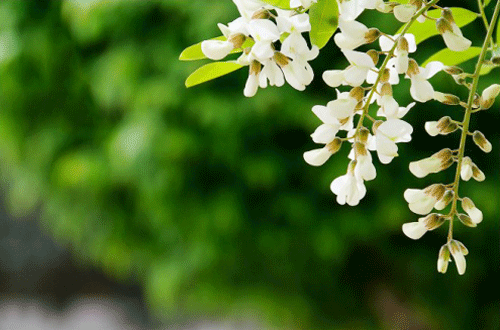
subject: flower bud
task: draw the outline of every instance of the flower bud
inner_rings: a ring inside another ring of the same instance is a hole
[[[441,226],[445,221],[445,217],[439,214],[435,213],[432,213],[423,218],[420,218],[419,221],[423,222],[426,228],[431,231]]]
[[[391,84],[386,82],[382,85],[380,93],[380,96],[384,96],[387,95],[391,96],[393,95],[392,91],[392,87]]]
[[[380,81],[381,83],[385,83],[389,81],[390,77],[390,70],[386,68],[385,68],[383,72],[381,73],[380,77]]]
[[[450,257],[450,253],[449,248],[447,244],[444,244],[440,249],[438,257],[437,268],[438,272],[442,273],[446,273],[448,265],[451,259]]]
[[[450,8],[443,8],[441,14],[441,16],[452,24],[456,24],[451,10]]]
[[[411,172],[417,177],[420,178],[424,177],[431,173],[437,173],[451,166],[454,162],[453,158],[453,154],[451,149],[447,148],[438,152],[427,158],[422,159],[418,161],[411,162],[409,167]]]
[[[468,214],[472,221],[476,224],[480,223],[483,219],[483,212],[478,209],[470,198],[466,197],[464,197],[461,201],[461,205],[463,210]]]
[[[342,145],[342,141],[340,138],[336,137],[334,140],[326,145],[328,149],[328,151],[332,154],[334,154],[339,151]]]
[[[476,164],[473,164],[472,167],[472,172],[473,172],[472,176],[476,181],[481,182],[485,180],[485,176],[483,172],[478,168]]]
[[[471,158],[467,156],[463,158],[462,163],[460,177],[461,175],[462,180],[467,181],[472,177],[473,173],[473,172],[472,168],[474,164],[471,159]]]
[[[369,55],[373,61],[374,65],[376,66],[378,64],[379,60],[379,55],[378,51],[372,49],[367,52],[367,55]]]
[[[500,85],[498,84],[493,84],[484,90],[481,97],[480,102],[481,109],[489,109],[494,103],[497,96],[499,95],[500,91]]]
[[[459,274],[462,275],[465,273],[466,267],[466,261],[464,256],[468,254],[468,252],[464,245],[460,242],[455,240],[451,240],[448,244],[449,249],[455,261],[457,268]]]
[[[446,191],[446,189],[444,185],[442,184],[432,184],[424,189],[424,193],[429,196],[433,198],[437,201],[441,199],[445,193]]]
[[[444,194],[441,199],[440,198],[436,204],[435,204],[434,208],[438,210],[443,210],[453,199],[454,195],[454,191],[452,190],[447,190]]]
[[[448,105],[456,105],[460,104],[460,98],[457,96],[451,94],[447,94],[435,91],[434,94],[434,99],[441,103]]]
[[[355,87],[349,92],[349,96],[353,98],[359,102],[360,102],[363,100],[365,92],[363,88],[361,87]]]
[[[366,156],[368,152],[366,148],[365,144],[359,142],[355,142],[353,145],[354,152],[356,156],[356,158],[359,156]]]
[[[398,42],[396,50],[400,52],[404,52],[408,53],[409,49],[409,45],[407,39],[403,36],[398,39]]]
[[[464,72],[461,68],[454,66],[448,66],[444,68],[444,70],[445,72],[451,75],[458,75],[463,73]]]
[[[444,18],[439,18],[436,22],[436,27],[439,33],[442,35],[447,32],[453,32],[453,30],[452,26],[450,22]]]
[[[410,58],[408,64],[408,68],[407,72],[406,72],[409,77],[411,77],[420,73],[420,70],[418,64],[415,60]]]
[[[473,132],[473,140],[474,142],[480,149],[486,153],[487,153],[491,152],[492,148],[492,146],[490,142],[485,138],[484,134],[477,130]]]
[[[499,65],[500,65],[500,55],[495,55],[497,56],[493,56],[491,59],[491,63],[496,66]]]
[[[369,131],[366,127],[362,127],[358,132],[357,140],[361,143],[366,144],[368,140],[369,136]]]
[[[269,19],[271,16],[269,10],[263,8],[263,9],[258,10],[253,14],[251,18],[252,20],[257,19]]]
[[[371,43],[375,41],[380,37],[381,33],[377,28],[370,28],[366,33],[364,37],[366,43]]]
[[[469,227],[477,227],[477,224],[473,222],[469,216],[464,214],[458,214],[458,217],[462,224]]]

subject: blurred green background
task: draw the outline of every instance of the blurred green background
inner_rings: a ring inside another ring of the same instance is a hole
[[[441,228],[413,242],[402,234],[401,224],[416,220],[402,197],[405,188],[422,188],[434,182],[451,182],[454,169],[418,180],[408,172],[408,162],[426,157],[444,147],[457,148],[459,135],[429,138],[423,128],[424,122],[449,115],[461,121],[461,110],[434,102],[416,106],[406,118],[415,127],[412,143],[399,145],[401,156],[385,167],[376,160],[377,179],[367,183],[368,194],[358,207],[339,206],[329,188],[330,181],[346,172],[348,150],[343,150],[320,169],[307,166],[301,153],[316,147],[309,136],[320,122],[309,109],[316,104],[326,104],[336,93],[320,80],[323,70],[346,67],[346,61],[331,43],[313,63],[317,77],[303,94],[289,87],[261,89],[255,98],[247,99],[241,94],[248,71],[244,70],[187,90],[183,80],[203,62],[178,62],[178,56],[185,47],[220,34],[215,23],[228,22],[237,17],[236,8],[230,0],[99,1],[81,0],[53,1],[4,0],[0,2],[0,170],[2,194],[10,214],[21,221],[35,214],[41,226],[59,243],[68,246],[82,267],[98,267],[116,281],[142,285],[147,305],[156,319],[169,323],[184,318],[251,320],[261,329],[500,329],[498,286],[499,270],[499,170],[498,101],[492,110],[474,116],[472,124],[490,138],[495,151],[485,156],[470,142],[467,152],[488,176],[485,183],[469,182],[461,185],[462,195],[471,197],[486,216],[476,230],[458,226],[454,235],[470,249],[465,276],[459,276],[451,263],[446,275],[436,273],[437,252],[446,239],[446,228]],[[390,34],[397,30],[397,20],[368,12],[360,20]],[[467,95],[442,72],[432,79],[437,90]],[[423,43],[416,59],[420,62],[445,45],[438,36]],[[462,30],[478,46],[483,28],[479,20]],[[402,83],[396,95],[401,106],[410,103],[408,80]],[[480,81],[480,90],[499,79],[498,67]],[[472,71],[474,62],[463,65]]]

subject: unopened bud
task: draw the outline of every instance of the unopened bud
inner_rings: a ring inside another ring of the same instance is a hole
[[[423,1],[421,0],[410,0],[408,3],[411,5],[416,6],[414,7],[418,8],[422,7],[423,3]]]
[[[269,10],[265,9],[259,9],[261,10],[257,10],[252,16],[251,19],[268,19],[272,16],[270,16]]]
[[[481,182],[485,180],[485,176],[483,172],[480,170],[476,164],[472,164],[472,176],[476,181]]]
[[[447,206],[448,206],[451,201],[453,200],[454,194],[453,190],[447,190],[441,199],[436,203],[434,207],[438,210],[442,210]]]
[[[446,191],[446,189],[444,185],[442,184],[432,184],[424,189],[424,193],[429,196],[435,198],[433,199],[438,200],[442,198]]]
[[[454,19],[453,14],[450,8],[443,8],[442,13],[441,11],[441,16],[452,24],[455,24],[455,20]]]
[[[435,91],[434,94],[434,99],[441,103],[448,105],[456,105],[460,104],[460,99],[459,97],[452,94],[447,94]]]
[[[383,72],[381,73],[380,77],[380,81],[381,83],[385,83],[389,81],[390,77],[390,70],[386,68],[385,68]]]
[[[369,131],[366,127],[362,127],[358,132],[357,140],[361,143],[366,144],[368,141],[369,136],[370,132]]]
[[[380,95],[380,96],[384,96],[387,95],[391,96],[393,95],[392,88],[391,84],[389,83],[384,83],[381,88]]]
[[[418,64],[414,59],[410,58],[408,64],[408,66],[407,75],[411,77],[415,75],[418,75],[420,72]]]
[[[483,213],[478,209],[470,198],[466,197],[464,197],[461,202],[461,205],[464,211],[468,214],[472,221],[476,224],[480,223],[483,219]]]
[[[492,148],[492,146],[490,142],[486,139],[483,133],[477,130],[474,132],[473,133],[473,140],[474,142],[482,151],[487,153],[491,152]]]
[[[342,141],[340,138],[336,137],[333,141],[327,144],[327,147],[330,153],[334,154],[339,151],[342,145]]]
[[[348,173],[354,174],[355,168],[357,164],[357,161],[355,160],[351,160],[348,165]]]
[[[379,59],[379,53],[375,50],[372,49],[367,52],[367,55],[369,55],[373,61],[376,67],[377,63],[378,65]]]
[[[398,41],[397,48],[398,51],[401,52],[408,52],[409,50],[409,45],[407,39],[404,37],[400,37]]]
[[[466,226],[471,227],[477,227],[477,226],[471,219],[468,215],[463,214],[459,214],[458,217],[461,222]]]
[[[354,153],[355,151],[356,158],[359,156],[366,156],[368,152],[366,148],[365,144],[359,142],[355,142],[353,145]]]
[[[361,87],[355,87],[349,92],[349,96],[355,99],[359,102],[363,100],[364,94],[365,92],[363,88]]]
[[[377,28],[370,28],[366,33],[364,37],[366,43],[371,43],[375,41],[380,37],[381,33]]]
[[[437,122],[437,128],[439,132],[439,134],[444,135],[446,135],[455,131],[458,129],[458,124],[452,120],[449,116],[446,116],[442,118]]]
[[[445,72],[451,75],[458,75],[463,73],[464,72],[461,68],[454,66],[448,66],[444,68],[444,70]]]
[[[448,265],[450,261],[450,253],[449,248],[447,244],[444,244],[440,249],[438,257],[437,268],[438,272],[442,273],[446,273]]]
[[[482,109],[489,109],[494,103],[496,98],[500,93],[500,85],[498,84],[493,84],[484,90],[481,97],[480,105]]]
[[[447,32],[453,32],[453,29],[451,23],[447,19],[443,18],[439,18],[436,22],[436,27],[438,31],[441,35]]]
[[[429,230],[433,230],[439,227],[445,222],[445,218],[442,215],[434,213],[432,213],[418,221],[422,221],[427,229]]]
[[[491,63],[494,65],[500,65],[500,55],[496,55],[498,56],[493,56],[491,59]]]

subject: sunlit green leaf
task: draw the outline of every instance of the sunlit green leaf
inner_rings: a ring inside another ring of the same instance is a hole
[[[484,7],[487,7],[488,5],[491,1],[492,0],[485,0],[484,3]]]
[[[186,79],[185,83],[186,87],[191,87],[198,84],[214,79],[232,72],[239,69],[243,66],[233,61],[229,61],[227,62],[215,62],[207,64],[201,67],[196,70]]]
[[[426,60],[422,66],[424,66],[428,63],[434,61],[439,61],[448,66],[452,66],[457,65],[475,57],[479,55],[481,51],[481,47],[471,47],[465,51],[461,52],[454,52],[447,48],[441,50],[430,57]]]
[[[179,60],[185,61],[189,61],[205,59],[207,58],[203,53],[201,49],[201,42],[193,45],[186,48],[179,56]],[[247,39],[244,43],[241,48],[234,49],[230,54],[243,52],[241,50],[247,47],[251,47],[254,43],[254,42],[251,38],[247,38]],[[225,36],[219,36],[210,40],[223,40],[221,41],[227,40]]]
[[[485,75],[489,74],[492,70],[498,67],[499,66],[489,65],[483,65],[480,71],[480,75]]]
[[[407,33],[411,33],[415,35],[416,43],[418,44],[427,39],[438,34],[436,27],[435,21],[431,20],[427,20],[423,23],[416,22],[408,29]],[[451,9],[456,23],[459,27],[463,27],[478,18],[478,14],[469,10],[463,8],[453,7]],[[431,10],[427,12],[427,16],[434,18],[439,18],[441,15],[441,10],[435,9],[437,10]],[[396,32],[401,33],[403,26]]]
[[[282,9],[291,9],[290,6],[290,1],[288,0],[261,0],[261,1],[269,4]]]
[[[310,37],[312,43],[322,49],[328,42],[338,27],[338,20],[339,12],[336,0],[319,0],[316,4],[311,7],[309,13],[311,25]]]

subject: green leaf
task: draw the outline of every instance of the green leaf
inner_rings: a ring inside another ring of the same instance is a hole
[[[488,6],[488,4],[492,1],[490,0],[485,0],[484,3],[484,8]]]
[[[261,1],[269,4],[282,9],[290,10],[290,1],[288,0],[261,0]]]
[[[497,31],[496,32],[496,42],[499,46],[500,44],[500,23],[498,23],[496,27]]]
[[[338,5],[336,0],[320,0],[310,8],[309,13],[311,26],[310,37],[312,44],[317,46],[321,49],[326,45],[338,27],[338,20],[339,14]]]
[[[427,39],[438,34],[436,27],[435,21],[431,20],[427,20],[423,23],[416,22],[408,29],[407,33],[411,33],[415,35],[416,43],[418,44]],[[463,27],[478,18],[478,14],[469,10],[462,8],[456,7],[451,8],[456,23],[459,27]],[[441,10],[437,9],[435,10],[431,10],[427,12],[427,16],[434,18],[439,18],[441,15]],[[397,34],[401,33],[403,26],[397,31]]]
[[[196,70],[186,79],[185,84],[188,88],[219,77],[227,74],[237,70],[244,66],[239,64],[234,61],[228,61],[226,62],[215,62],[207,64],[201,67]]]
[[[207,58],[203,53],[201,49],[201,42],[190,46],[183,50],[179,57],[179,60],[184,61],[189,61],[205,59]],[[245,48],[250,47],[255,43],[251,38],[247,38],[243,44],[241,48],[234,49],[230,54],[239,53]],[[228,39],[224,36],[220,36],[209,40],[220,40],[224,41]]]
[[[481,75],[486,75],[490,73],[493,69],[497,68],[499,66],[489,65],[483,65],[480,71],[480,75],[483,76]]]
[[[454,66],[464,62],[473,58],[479,55],[481,51],[481,47],[471,47],[465,51],[461,52],[456,52],[449,50],[451,49],[446,48],[436,53],[430,57],[424,62],[422,66],[424,66],[428,63],[434,61],[439,61],[448,66]]]

